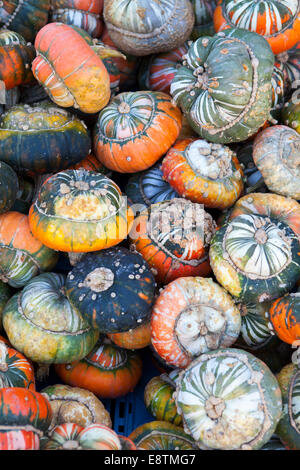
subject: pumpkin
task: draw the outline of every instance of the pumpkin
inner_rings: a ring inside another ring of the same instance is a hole
[[[99,333],[91,328],[82,318],[78,311],[72,308],[65,294],[65,276],[61,274],[47,273],[38,276],[28,282],[21,292],[14,295],[6,305],[2,315],[3,321],[3,326],[10,341],[18,350],[34,361],[45,364],[60,363],[81,359],[91,351],[98,339]]]
[[[245,214],[247,215],[252,214],[265,216],[273,218],[283,222],[289,226],[300,239],[300,205],[293,199],[270,193],[253,193],[251,194],[240,198],[236,203],[230,213],[229,218],[232,219],[238,216]]]
[[[173,50],[182,45],[190,36],[194,23],[194,15],[192,6],[189,0],[152,0],[135,0],[128,2],[123,2],[123,0],[104,0],[104,9],[103,13],[104,19],[109,35],[118,48],[126,53],[138,56],[145,56],[150,54]]]
[[[19,34],[15,32],[7,30],[2,30],[0,33],[0,52],[1,56],[0,73],[0,79],[4,82],[6,90],[9,90],[22,84],[33,82],[33,76],[31,70],[31,64],[35,56],[35,51],[33,46],[29,43],[27,44],[24,38]],[[0,20],[1,18],[1,12],[0,14]]]
[[[275,300],[270,306],[269,315],[270,320],[276,334],[281,340],[289,344],[294,344],[298,340],[300,340],[300,290],[299,292],[286,294],[286,295]]]
[[[10,287],[5,283],[1,281],[0,282],[0,332],[3,328],[2,327],[2,313],[5,306],[7,302],[11,296],[12,295]],[[0,335],[0,340],[1,342],[3,338]]]
[[[0,388],[13,387],[23,387],[31,390],[35,390],[35,380],[33,366],[22,354],[5,343],[1,341],[1,336],[0,338]]]
[[[253,159],[255,164],[262,175],[266,185],[270,191],[279,194],[296,199],[300,199],[300,137],[298,132],[286,126],[278,125],[266,129],[259,133],[254,142],[253,151]]]
[[[50,385],[42,390],[43,395],[50,401],[53,414],[52,421],[50,427],[50,432],[57,425],[65,423],[74,423],[80,426],[85,427],[95,423],[104,424],[105,426],[112,427],[111,419],[109,414],[102,403],[93,393],[81,388],[73,387],[66,385],[56,384],[58,385]]]
[[[50,6],[50,0],[5,0],[1,6],[0,17],[0,25],[20,34],[28,41],[33,41],[37,32],[48,22],[48,14]]]
[[[246,29],[264,36],[270,45],[274,54],[278,54],[291,48],[299,41],[300,29],[300,10],[298,0],[289,0],[281,1],[273,0],[254,2],[251,0],[219,0],[214,13],[214,24],[216,31],[220,31],[226,28],[235,27]]]
[[[178,70],[172,82],[170,91],[176,103],[182,110],[191,126],[202,138],[215,143],[229,143],[243,141],[255,134],[268,118],[270,114],[272,94],[271,80],[274,63],[274,56],[266,40],[257,34],[241,29],[236,28],[227,30],[212,37],[203,37],[194,42],[187,54],[186,59]]]
[[[152,344],[157,353],[168,363],[177,367],[183,368],[189,365],[193,359],[208,351],[217,349],[221,347],[228,347],[235,342],[240,332],[241,326],[241,318],[239,310],[227,292],[212,280],[199,277],[187,277],[177,279],[166,286],[157,299],[153,308],[151,320]]]
[[[47,246],[60,251],[85,252],[100,250],[120,243],[127,235],[133,219],[133,213],[126,205],[126,200],[122,196],[119,187],[111,180],[102,174],[81,169],[83,170],[68,170],[56,174],[46,180],[39,190],[35,201],[30,209],[29,216],[30,227],[33,234]]]
[[[103,343],[98,344],[90,354],[80,361],[69,364],[55,365],[56,372],[63,382],[76,387],[84,388],[92,392],[97,396],[101,398],[108,398],[112,399],[123,396],[133,391],[141,377],[142,371],[142,362],[139,356],[134,352],[120,348],[112,344],[107,344],[105,339]]]
[[[271,123],[276,124],[280,119],[281,114],[281,110],[284,104],[284,96],[285,88],[283,71],[275,64],[274,67],[271,80],[272,90],[272,105],[270,113],[269,122],[264,125]]]
[[[244,303],[253,302],[264,302],[275,298],[291,290],[295,284],[300,274],[300,249],[298,237],[287,224],[275,218],[251,214],[243,214],[233,218],[220,229],[216,233],[211,243],[209,256],[212,269],[218,282],[229,291],[229,293]]]
[[[129,178],[126,186],[125,191],[130,203],[135,207],[135,205],[142,209],[156,203],[172,199],[178,197],[178,193],[174,190],[172,188],[168,182],[163,179],[163,174],[159,163],[148,170],[134,175]]]
[[[75,116],[47,102],[45,103],[36,103],[31,106],[27,105],[16,105],[0,117],[0,159],[18,170],[28,170],[35,173],[47,173],[59,171],[80,161],[90,151],[90,137],[86,126]]]
[[[19,182],[18,177],[14,170],[8,165],[4,162],[0,162],[0,213],[4,213],[10,210],[13,206],[16,200],[18,194],[19,186]]]
[[[132,350],[145,348],[151,344],[151,330],[150,321],[148,321],[135,328],[125,332],[109,334],[107,335],[110,340],[115,344],[123,348]]]
[[[281,418],[276,429],[276,433],[286,448],[290,450],[300,450],[300,444],[299,415],[298,411],[299,407],[299,400],[300,372],[298,366],[295,364],[290,363],[283,368],[277,376],[277,379],[282,393],[283,407]]]
[[[285,91],[285,95],[289,94],[294,83],[297,84],[297,82],[300,78],[300,42],[298,42],[296,46],[289,50],[284,52],[277,55],[275,59],[276,59],[275,64],[282,70],[284,79]]]
[[[212,208],[225,209],[233,205],[240,195],[243,189],[243,173],[235,153],[230,150],[229,147],[211,143],[201,139],[188,139],[179,141],[169,150],[162,163],[163,178],[168,182],[179,195],[194,202],[204,204],[204,206]]]
[[[256,358],[251,354],[238,349],[220,349],[202,355],[183,371],[180,374],[176,382],[176,402],[178,411],[182,416],[185,431],[192,436],[199,445],[207,449],[232,450],[253,450],[258,449],[268,442],[274,432],[281,415],[282,406],[281,393],[275,377],[264,363]]]
[[[78,170],[83,169],[90,171],[96,172],[110,176],[112,172],[105,168],[93,154],[88,154],[85,158],[75,165],[70,166],[68,169]]]
[[[163,421],[152,421],[144,424],[135,429],[130,435],[129,437],[135,444],[138,450],[146,450],[150,451],[169,450],[167,451],[178,450],[182,451],[191,450],[196,450],[197,446],[193,439],[184,432],[182,428],[171,423]]]
[[[144,170],[151,166],[168,150],[178,137],[181,127],[181,112],[172,102],[171,97],[161,92],[139,91],[122,93],[113,98],[107,107],[100,112],[94,132],[94,149],[96,157],[109,169],[123,173],[131,173]]]
[[[132,243],[132,248],[139,252],[152,269],[158,283],[165,284],[179,277],[197,275],[207,276],[211,271],[207,257],[207,249],[216,228],[216,225],[211,216],[205,212],[201,205],[182,199],[175,198],[170,201],[153,204],[141,212],[135,220],[129,235]]]
[[[164,421],[172,423],[176,425],[181,425],[182,421],[181,417],[177,412],[175,401],[173,394],[175,391],[176,386],[174,381],[174,377],[178,376],[177,369],[169,374],[164,374],[152,378],[145,387],[144,394],[144,400],[147,410],[159,421]]]
[[[265,345],[269,342],[272,337],[273,332],[269,330],[268,310],[271,303],[252,303],[248,304],[239,304],[238,306],[240,310],[241,316],[241,336],[244,341],[250,348],[255,350],[256,347],[261,347]]]
[[[105,250],[101,252],[87,255],[79,261],[68,275],[66,283],[66,293],[72,305],[77,309],[93,328],[98,328],[103,333],[116,333],[135,328],[149,319],[154,298],[155,290],[155,282],[154,277],[140,254],[134,253],[123,247],[118,247]]]
[[[7,282],[10,286],[18,288],[23,286],[32,278],[42,272],[50,270],[56,265],[58,258],[58,254],[45,246],[33,236],[30,230],[27,216],[17,212],[9,212],[0,215],[0,277],[3,282]]]
[[[285,104],[282,110],[282,122],[287,126],[288,126],[293,129],[299,134],[300,134],[300,101],[292,99],[285,103]],[[296,93],[299,93],[298,89]]]
[[[32,65],[32,70],[35,77],[44,87],[48,94],[55,103],[63,107],[69,107],[73,106],[87,113],[95,113],[99,111],[108,103],[110,96],[110,84],[109,75],[102,61],[87,42],[85,38],[81,35],[73,28],[62,23],[50,23],[42,28],[37,35],[35,42],[35,47],[37,52],[37,56]]]
[[[163,92],[169,94],[170,92],[170,86],[177,70],[180,66],[183,59],[188,50],[188,46],[186,43],[178,48],[169,52],[158,54],[143,58],[140,65],[138,78],[139,84],[141,90],[150,90]]]
[[[211,36],[215,34],[215,31],[213,21],[213,17],[214,11],[216,7],[216,0],[191,0],[195,15],[195,22],[193,30],[191,35],[191,39],[194,40],[198,39],[198,38],[206,35]]]
[[[10,387],[6,388],[0,388],[0,407],[1,411],[0,418],[0,450],[39,450],[39,437],[43,435],[47,430],[50,424],[52,416],[52,412],[50,404],[46,398],[41,394],[35,391],[24,388],[16,387]]]
[[[98,1],[92,0],[51,0],[51,20],[54,22],[61,22],[70,25],[74,25],[83,29],[89,33],[94,38],[100,37],[103,28],[103,24],[100,16],[103,8],[103,0]]]

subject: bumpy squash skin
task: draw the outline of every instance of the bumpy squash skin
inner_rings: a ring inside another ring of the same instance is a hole
[[[101,250],[119,244],[128,234],[134,217],[131,209],[126,204],[126,199],[122,197],[119,187],[111,180],[101,173],[81,169],[61,172],[47,179],[40,189],[36,199],[29,211],[29,220],[32,233],[47,246],[59,251],[72,252],[88,252]]]
[[[0,271],[2,281],[6,282],[13,287],[22,287],[33,277],[45,271],[51,270],[56,264],[58,260],[58,254],[44,245],[32,235],[29,226],[28,216],[14,211],[0,215]]]
[[[285,105],[282,110],[282,122],[287,126],[288,126],[297,131],[298,134],[300,134],[300,105],[299,100],[294,100],[292,99],[285,103]]]
[[[151,451],[156,450],[178,450],[182,451],[187,450],[199,450],[196,443],[189,435],[184,432],[182,428],[171,423],[163,421],[154,421],[142,425],[135,429],[129,436],[136,445],[138,450],[147,450]]]
[[[50,23],[40,30],[35,41],[35,47],[37,51],[37,56],[32,65],[32,70],[35,77],[45,88],[47,92],[53,101],[60,106],[65,107],[69,107],[73,106],[86,113],[96,113],[106,106],[110,98],[110,82],[109,75],[102,61],[82,36],[73,28],[62,23]],[[77,53],[73,54],[75,48]]]
[[[0,161],[0,214],[9,211],[13,206],[16,200],[19,187],[19,183],[17,175],[11,167],[5,163]]]
[[[212,37],[199,38],[190,48],[183,66],[177,72],[171,85],[171,94],[186,116],[190,125],[202,138],[215,143],[229,143],[243,141],[255,134],[268,118],[271,108],[272,95],[271,80],[274,63],[274,56],[266,40],[257,34],[238,28],[226,30]]]
[[[3,313],[3,326],[10,341],[18,350],[34,361],[47,364],[56,363],[63,363],[74,360],[79,360],[88,354],[97,342],[99,334],[96,330],[92,330],[87,323],[83,321],[79,313],[73,310],[65,296],[59,290],[64,288],[65,276],[48,273],[33,278],[20,293],[14,295],[7,304]]]
[[[119,333],[136,327],[149,319],[155,292],[155,282],[154,277],[149,268],[140,255],[122,247],[108,249],[94,254],[87,254],[73,269],[68,275],[66,283],[66,293],[71,303],[82,315],[93,328],[98,328],[103,333]]]
[[[289,344],[292,344],[300,339],[300,292],[295,293],[291,293],[277,299],[271,304],[269,311],[269,318],[278,337],[283,341]]]
[[[37,103],[31,106],[27,105],[17,105],[0,117],[0,159],[18,170],[28,170],[32,172],[41,174],[60,171],[82,160],[83,156],[89,153],[91,143],[89,133],[85,125],[73,115],[50,103]]]
[[[284,367],[277,376],[277,379],[282,393],[283,407],[281,418],[276,429],[276,433],[286,448],[290,450],[300,450],[300,439],[298,410],[299,408],[299,386],[300,374],[299,369],[296,364],[291,363]]]
[[[171,380],[166,380],[164,375],[160,375],[162,376],[153,377],[148,383],[145,388],[144,394],[144,398],[145,404],[149,412],[159,421],[164,421],[172,423],[177,426],[181,425],[182,421],[181,416],[177,412],[176,404],[173,395],[175,391],[175,384],[171,385]]]
[[[142,374],[142,362],[139,356],[134,352],[122,349],[117,346],[104,343],[97,345],[89,355],[80,361],[77,361],[70,364],[55,365],[56,372],[63,382],[72,386],[84,388],[92,392],[100,398],[108,398],[112,399],[123,396],[130,392],[132,392],[140,379]]]

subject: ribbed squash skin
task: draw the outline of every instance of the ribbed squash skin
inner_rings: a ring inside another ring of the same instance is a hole
[[[214,11],[216,7],[216,0],[191,0],[193,7],[195,15],[195,22],[193,31],[191,36],[192,40],[195,40],[202,36],[207,35],[211,35],[215,34],[215,31],[213,23],[213,17]]]
[[[283,341],[289,344],[293,344],[300,339],[300,292],[295,293],[291,293],[279,298],[272,303],[269,310],[269,318],[278,337]]]
[[[145,404],[149,412],[159,421],[164,421],[172,423],[176,425],[181,425],[182,421],[181,416],[177,412],[176,404],[173,395],[175,391],[175,384],[171,385],[171,380],[166,380],[164,375],[161,376],[153,377],[148,383],[145,388],[144,394],[144,398]]]
[[[97,38],[101,35],[103,27],[103,23],[100,16],[103,8],[103,0],[51,0],[51,18],[53,22],[59,22],[80,27],[89,33],[93,37]]]
[[[35,381],[34,370],[32,365],[28,359],[22,354],[18,351],[2,342],[0,337],[0,388],[11,387],[23,387],[31,390],[35,390]]]
[[[184,432],[182,428],[171,423],[163,421],[154,421],[142,425],[137,428],[130,434],[129,438],[132,439],[139,450],[162,450],[179,450],[181,451],[198,449],[197,445],[193,439],[189,435]]]

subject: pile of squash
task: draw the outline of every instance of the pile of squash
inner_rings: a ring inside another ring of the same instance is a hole
[[[300,363],[298,351],[300,340],[300,5],[298,0],[5,0],[0,7],[0,359],[0,450],[63,450],[216,449],[300,449]],[[111,418],[100,399],[116,399],[134,390],[142,375],[141,349],[147,348],[163,374],[152,378],[144,390],[145,406],[154,420],[137,428],[127,438],[114,433]],[[46,385],[50,365],[57,375],[57,385]],[[45,386],[36,390],[36,380],[45,380]]]

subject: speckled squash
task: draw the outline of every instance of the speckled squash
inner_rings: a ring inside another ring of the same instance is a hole
[[[44,245],[32,235],[29,227],[28,216],[22,214],[17,212],[8,212],[0,215],[0,277],[2,281],[7,282],[10,286],[18,288],[24,286],[30,279],[44,271],[49,271],[56,265],[58,258],[58,254]]]
[[[277,376],[277,378],[282,393],[283,407],[281,418],[276,429],[276,433],[286,448],[290,450],[300,450],[300,438],[299,415],[300,397],[299,393],[300,385],[300,374],[299,367],[295,364],[290,363],[284,367]]]
[[[300,134],[300,101],[296,99],[295,101],[292,96],[292,98],[287,102],[286,102],[284,107],[282,110],[282,122],[287,126],[288,126],[293,129],[299,134]],[[296,91],[298,92],[296,93],[300,95],[300,89]],[[300,80],[299,83],[300,85]]]
[[[16,32],[7,30],[2,30],[0,33],[0,52],[1,56],[0,71],[0,79],[4,82],[6,90],[9,90],[20,85],[33,82],[33,76],[31,70],[31,64],[35,56],[35,50],[31,43],[27,44],[24,38]],[[1,18],[1,11],[0,13],[0,20]]]
[[[69,107],[73,106],[86,113],[95,113],[99,111],[108,103],[110,96],[110,84],[109,75],[101,59],[82,36],[73,28],[62,23],[50,23],[40,30],[35,41],[35,47],[37,52],[37,56],[32,65],[32,70],[35,77],[44,87],[51,99],[58,105],[64,107]],[[76,54],[73,53],[76,48]]]
[[[250,354],[238,349],[220,349],[216,351],[212,351],[195,360],[188,368],[182,371],[176,383],[176,402],[179,412],[182,416],[185,431],[193,436],[198,445],[207,449],[232,450],[253,450],[258,449],[268,442],[274,432],[281,415],[282,406],[281,393],[276,378],[265,364]]]
[[[272,337],[273,334],[269,327],[268,313],[270,305],[267,301],[266,303],[261,303],[239,304],[238,305],[241,315],[241,336],[245,343],[252,349],[258,348],[262,347],[268,343]]]
[[[221,209],[223,210],[233,205],[240,195],[243,189],[243,172],[235,154],[226,146],[219,144],[213,144],[201,139],[188,139],[179,141],[169,150],[162,163],[163,178],[168,182],[179,195],[194,202],[200,203],[207,207]]]
[[[85,428],[76,424],[68,423],[60,424],[54,428],[48,441],[44,446],[44,450],[105,450],[110,451],[117,450],[121,450],[121,443],[116,433],[112,429],[100,424],[93,424],[86,427]]]
[[[112,399],[123,396],[134,390],[134,389],[141,377],[142,371],[142,362],[138,354],[128,350],[122,349],[115,345],[109,344],[105,341],[101,344],[97,345],[91,353],[81,361],[69,364],[55,365],[56,372],[63,382],[73,386],[84,388],[92,392],[97,396],[101,398],[108,398]]]
[[[172,103],[171,97],[162,92],[142,91],[122,93],[113,98],[109,104],[99,115],[97,124],[94,131],[94,149],[96,157],[109,169],[122,173],[132,173],[144,170],[150,167],[168,150],[178,137],[181,127],[181,113],[178,107]]]
[[[300,34],[300,6],[298,0],[285,0],[281,1],[273,0],[264,1],[240,0],[219,0],[217,7],[214,13],[214,25],[217,32],[229,28],[234,27],[243,28],[261,35],[267,40],[275,55],[292,48],[299,40]]]
[[[253,159],[258,169],[261,173],[268,188],[271,192],[279,194],[299,200],[300,198],[300,135],[294,130],[286,126],[279,125],[273,126],[264,130],[258,134],[254,142],[253,151]]]
[[[177,412],[177,408],[173,394],[176,388],[176,384],[173,380],[173,376],[178,376],[178,371],[176,370],[168,374],[164,374],[152,378],[145,387],[144,394],[144,400],[147,410],[159,421],[164,421],[172,423],[175,425],[181,425],[182,421],[181,417]]]
[[[213,21],[213,17],[214,11],[216,7],[216,0],[191,0],[193,7],[195,15],[195,22],[191,37],[194,41],[200,37],[208,35],[213,36],[215,32]]]
[[[193,450],[197,449],[197,446],[193,439],[184,432],[182,428],[171,423],[163,421],[153,421],[142,425],[137,428],[130,434],[129,438],[133,440],[138,450],[157,451],[162,450],[172,451],[176,450],[179,451]]]
[[[34,370],[32,364],[18,351],[14,349],[2,341],[0,336],[0,388],[13,387],[23,387],[31,390],[35,390],[35,383]]]
[[[190,48],[183,66],[177,72],[171,84],[171,94],[186,116],[191,126],[202,138],[215,143],[229,143],[243,141],[255,134],[268,118],[271,109],[272,93],[271,80],[274,62],[274,56],[266,40],[258,34],[235,28],[227,30],[212,37],[201,37]]]
[[[101,35],[103,27],[103,23],[101,18],[101,14],[103,9],[103,0],[51,0],[51,20],[54,22],[61,22],[70,25],[74,25],[83,29],[93,37],[97,38]]]
[[[251,214],[243,214],[232,219],[219,230],[215,234],[210,247],[209,257],[211,266],[218,282],[234,296],[242,302],[265,302],[284,294],[293,288],[300,274],[300,249],[298,237],[287,224],[275,218]]]
[[[299,292],[286,294],[286,295],[277,299],[270,305],[269,316],[271,323],[277,336],[283,341],[289,344],[292,344],[300,340],[300,290]]]
[[[184,56],[188,50],[188,46],[186,42],[180,47],[172,51],[146,57],[142,60],[139,69],[139,77],[138,75],[139,86],[141,90],[150,90],[163,92],[169,94],[170,92],[170,86],[177,70],[181,65]]]
[[[10,166],[5,163],[0,161],[0,214],[9,211],[13,206],[16,200],[19,188],[19,182],[18,177],[14,170]]]
[[[70,113],[50,103],[36,103],[32,106],[19,104],[13,107],[0,117],[0,159],[9,164],[18,170],[28,170],[35,173],[48,173],[62,170],[82,160],[83,156],[89,153],[91,143],[89,133],[84,123]]]
[[[183,368],[189,365],[193,359],[208,351],[217,349],[221,347],[228,347],[235,342],[240,332],[241,324],[241,318],[239,310],[228,293],[211,279],[196,277],[185,277],[176,280],[167,285],[158,297],[154,306],[151,319],[152,344],[157,353],[168,363],[177,367]]]
[[[4,0],[0,12],[0,24],[5,27],[20,34],[28,41],[33,42],[36,34],[48,21],[48,14],[50,7],[50,0]]]
[[[133,253],[123,247],[116,247],[97,253],[87,255],[69,272],[66,283],[66,293],[72,305],[77,309],[93,328],[98,328],[103,333],[116,333],[135,328],[149,319],[154,298],[155,290],[155,281],[153,275],[141,256],[137,253]]]
[[[132,247],[140,253],[152,269],[157,281],[163,285],[179,277],[196,275],[207,276],[211,270],[208,260],[207,249],[216,228],[216,225],[211,216],[205,212],[202,206],[183,199],[175,198],[170,201],[153,204],[143,211],[135,220],[129,235],[132,243]]]
[[[174,190],[172,188],[168,182],[163,179],[163,174],[161,168],[161,164],[157,163],[155,166],[144,172],[138,173],[130,177],[125,188],[125,193],[127,196],[130,204],[140,210],[156,203],[166,201],[178,197],[178,193]]]
[[[110,340],[115,344],[123,348],[132,350],[145,348],[151,344],[151,325],[149,320],[141,325],[135,328],[125,332],[109,334],[107,335]]]
[[[84,427],[97,423],[102,424],[111,428],[112,424],[110,416],[101,401],[91,392],[82,388],[72,387],[65,385],[58,384],[56,385],[50,385],[42,390],[43,395],[47,397],[51,405],[53,415],[51,424],[48,433],[49,434],[56,425],[67,423],[74,423]]]
[[[65,276],[61,274],[47,273],[38,276],[28,282],[21,292],[16,294],[8,301],[2,315],[3,319],[3,326],[11,344],[33,361],[45,364],[58,363],[65,363],[69,361],[79,360],[87,355],[95,345],[99,337],[99,333],[91,328],[82,318],[79,312],[72,307],[65,295]]]
[[[2,313],[5,306],[7,302],[12,295],[11,289],[10,288],[7,283],[5,283],[2,281],[0,281],[0,332],[3,328],[2,327]],[[2,340],[2,337],[0,337],[0,340]]]
[[[0,450],[39,450],[39,437],[43,435],[47,430],[50,424],[52,416],[52,412],[50,404],[46,398],[41,394],[35,391],[17,387],[10,387],[6,388],[0,388],[0,407],[1,411],[0,420]]]
[[[110,36],[119,49],[127,53],[137,56],[145,56],[150,54],[173,50],[183,44],[190,36],[194,23],[194,15],[192,6],[189,0],[134,0],[129,2],[121,0],[104,0],[104,9],[103,13],[105,22]]]
[[[133,221],[132,209],[128,208],[119,188],[115,183],[104,175],[92,171],[82,170],[68,170],[56,174],[46,180],[39,190],[37,197],[30,209],[29,216],[30,227],[33,234],[47,246],[60,251],[75,252],[87,252],[101,250],[118,244],[126,237]]]

